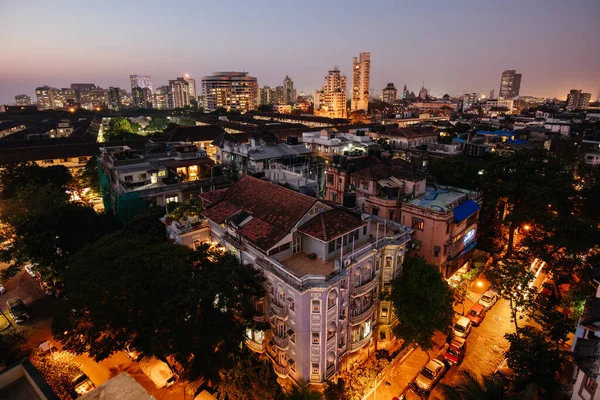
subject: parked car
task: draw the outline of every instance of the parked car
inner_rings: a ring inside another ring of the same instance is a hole
[[[7,300],[7,304],[10,314],[17,324],[20,324],[30,319],[27,309],[25,305],[22,300],[18,297]]]
[[[463,359],[466,353],[467,345],[466,339],[458,337],[454,337],[450,343],[444,355],[444,359],[448,364],[453,365],[458,365]]]
[[[474,326],[479,326],[483,320],[486,314],[486,308],[483,306],[479,304],[474,304],[473,306],[467,315],[467,318],[471,321]]]
[[[482,296],[478,302],[478,304],[482,305],[487,310],[491,309],[498,299],[498,294],[493,291],[489,290],[488,289]]]
[[[4,286],[0,284],[0,295],[4,294],[6,293],[6,289],[3,287]]]
[[[461,316],[459,318],[454,325],[453,330],[454,336],[465,338],[468,336],[472,328],[472,323],[467,317]]]
[[[415,383],[418,388],[424,391],[429,392],[433,387],[442,377],[446,369],[445,365],[441,360],[433,359],[426,364],[415,379]]]
[[[36,275],[36,273],[34,269],[34,265],[32,263],[28,263],[26,264],[25,265],[25,271],[30,275],[33,277],[37,276]]]
[[[73,389],[77,397],[79,397],[95,389],[95,385],[91,380],[85,373],[82,372],[76,376],[72,381]]]
[[[165,387],[169,387],[177,381],[178,377],[172,370],[168,364],[161,360],[155,357],[145,357],[140,360],[139,365],[143,373],[153,381],[157,389]]]

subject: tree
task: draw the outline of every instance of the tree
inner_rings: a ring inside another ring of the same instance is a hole
[[[9,366],[25,356],[24,346],[26,342],[24,335],[20,332],[13,329],[9,329],[0,334],[0,368]]]
[[[544,328],[544,332],[547,338],[557,347],[563,344],[568,340],[568,336],[576,330],[577,326],[577,319],[574,319],[572,315],[560,311],[554,308],[547,309],[541,309],[531,315],[531,318]]]
[[[246,329],[257,327],[253,322],[253,298],[263,297],[262,275],[251,266],[243,265],[232,254],[203,246],[194,251],[184,246],[170,243],[164,234],[159,240],[155,235],[146,235],[133,221],[122,230],[104,237],[78,252],[71,261],[65,275],[65,285],[69,294],[59,304],[53,324],[54,335],[62,341],[66,349],[79,354],[86,352],[96,360],[101,360],[129,345],[145,354],[163,358],[170,355],[184,368],[186,378],[192,380],[201,377],[217,382],[221,370],[231,368],[245,336]],[[157,218],[156,226],[163,225]]]
[[[336,383],[330,380],[326,382],[326,386],[324,392],[324,396],[326,400],[346,400],[345,389],[345,382],[343,378],[338,378]]]
[[[559,389],[558,374],[560,370],[563,359],[561,350],[551,342],[547,340],[543,332],[531,326],[522,327],[520,334],[507,334],[506,337],[510,344],[509,349],[506,353],[509,367],[513,370],[517,379],[535,384],[540,390],[544,394],[544,398],[552,398],[552,395]]]
[[[269,361],[257,358],[257,356],[246,351],[243,355],[237,355],[233,356],[233,365],[228,369],[221,372],[221,380],[218,385],[220,398],[226,398],[232,400],[252,400],[275,399],[281,395],[281,388],[277,382],[277,377],[274,373],[272,363]]]
[[[131,133],[132,129],[130,120],[124,117],[118,116],[119,117],[114,117],[110,119],[109,125],[109,129],[112,134],[115,134],[119,132],[126,132]]]
[[[452,321],[454,312],[452,308],[453,298],[453,293],[436,266],[428,264],[421,258],[406,258],[404,264],[404,273],[392,281],[392,292],[386,295],[387,299],[392,301],[400,322],[397,326],[395,331],[396,335],[402,338],[407,342],[415,341],[422,347],[426,349],[431,348],[430,340],[436,330],[445,331]]]
[[[291,393],[287,394],[282,398],[285,400],[322,400],[323,396],[319,392],[312,390],[308,384],[301,384],[300,387],[294,386]]]
[[[269,113],[273,112],[273,104],[262,104],[258,106],[258,111],[260,112],[264,112]]]
[[[459,373],[459,380],[456,384],[442,383],[438,386],[444,399],[449,400],[474,400],[491,399],[500,400],[509,398],[504,382],[501,378],[494,376],[482,376],[481,379],[470,370],[461,370]]]
[[[100,192],[98,169],[97,160],[95,156],[92,156],[86,163],[84,167],[81,171],[79,175],[79,185],[83,188],[89,188],[92,193],[98,195]]]
[[[146,131],[152,132],[161,131],[165,130],[169,124],[169,120],[167,118],[158,116],[154,116],[149,123],[146,128]]]
[[[533,298],[536,293],[534,289],[529,287],[530,282],[534,279],[534,275],[528,267],[521,262],[514,260],[505,262],[501,262],[485,271],[485,275],[492,283],[492,285],[500,290],[500,296],[509,301],[509,306],[511,313],[511,318],[515,327],[515,334],[519,334],[518,320],[525,318],[520,312],[525,311],[529,311],[533,305]]]
[[[72,178],[67,168],[63,166],[58,166],[42,167],[34,163],[15,163],[4,165],[0,172],[0,186],[1,194],[3,199],[11,199],[15,197],[20,189],[28,185],[43,186],[48,184],[60,189],[65,190],[71,182]]]

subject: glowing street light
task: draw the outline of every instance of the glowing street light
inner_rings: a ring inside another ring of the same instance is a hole
[[[525,231],[529,231],[531,228],[532,227],[528,224],[527,224],[523,226],[523,228]]]

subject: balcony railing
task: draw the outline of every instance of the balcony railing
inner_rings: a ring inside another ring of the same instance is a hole
[[[273,365],[274,365],[274,369],[276,373],[276,374],[282,378],[287,378],[287,377],[289,373],[289,366],[282,366],[275,362]]]
[[[366,337],[358,341],[350,343],[350,350],[351,352],[356,351],[365,346],[370,340],[372,336],[372,330]]]
[[[328,378],[332,376],[336,371],[335,363],[327,367],[326,372],[326,378]]]
[[[253,317],[253,321],[257,323],[260,323],[265,322],[266,319],[264,314],[262,315],[254,315]]]
[[[283,350],[287,349],[289,346],[289,336],[282,337],[276,336],[278,335],[273,335],[273,340],[276,345]]]
[[[375,274],[374,275],[371,279],[371,280],[357,287],[353,287],[351,295],[352,297],[356,297],[364,294],[372,290],[377,285],[378,281]]]
[[[279,305],[274,302],[271,302],[271,308],[273,312],[273,314],[279,317],[283,318],[287,316],[287,307],[286,305],[282,306]]]
[[[245,343],[249,349],[255,352],[262,353],[264,353],[266,349],[264,343],[258,343],[251,339],[247,338],[246,337]]]
[[[351,315],[350,318],[350,324],[355,325],[363,322],[369,318],[372,314],[374,311],[376,302],[373,301],[371,305],[363,309],[362,311],[355,315]]]

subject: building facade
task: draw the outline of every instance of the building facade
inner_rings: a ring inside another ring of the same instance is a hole
[[[155,109],[164,110],[169,109],[170,105],[169,98],[169,86],[161,86],[156,89],[154,96],[154,100],[153,105]]]
[[[503,99],[512,98],[519,96],[522,75],[516,73],[516,70],[506,70],[502,73],[499,97]]]
[[[121,102],[121,89],[117,87],[109,87],[108,91],[107,92],[107,104],[110,110],[120,110],[122,105]]]
[[[389,104],[393,104],[396,101],[397,97],[397,90],[394,85],[393,83],[388,83],[386,87],[383,89],[382,93],[382,97],[383,101]]]
[[[45,110],[58,108],[55,101],[55,98],[60,96],[58,89],[47,86],[36,87],[36,94],[37,106],[39,110]],[[62,108],[62,102],[60,106]]]
[[[296,90],[294,89],[294,85],[292,79],[288,76],[286,75],[283,82],[283,104],[292,104],[296,102]]]
[[[195,79],[190,77],[189,74],[184,74],[183,78],[188,84],[188,89],[190,100],[190,102],[194,102],[197,101],[198,96],[197,95],[197,88]]]
[[[251,350],[268,355],[278,377],[300,384],[306,382],[321,384],[351,363],[365,359],[377,348],[384,348],[392,342],[391,329],[397,322],[389,304],[378,299],[381,290],[390,290],[390,281],[401,272],[406,244],[410,239],[410,230],[398,224],[389,223],[366,214],[357,214],[322,203],[312,198],[272,183],[246,176],[225,191],[205,197],[207,206],[202,213],[205,220],[195,226],[204,232],[197,235],[197,242],[219,243],[223,248],[234,253],[242,263],[254,265],[265,277],[266,296],[255,301],[255,321],[269,323],[269,329],[265,331],[248,329],[246,343]],[[178,243],[190,243],[190,240],[179,240],[175,229],[168,232]],[[184,231],[184,235],[194,235]]]
[[[149,88],[151,93],[153,93],[153,89],[151,76],[149,75],[130,75],[131,90],[132,89],[137,87],[142,88]]]
[[[27,106],[31,105],[31,100],[30,96],[23,94],[21,95],[19,95],[15,96],[15,104],[18,106]]]
[[[358,58],[353,56],[353,77],[352,88],[351,107],[351,111],[355,111],[362,110],[366,112],[368,111],[370,80],[370,52],[361,52]]]
[[[341,73],[336,65],[333,70],[330,70],[328,75],[325,78],[324,86],[320,91],[316,91],[314,95],[314,112],[316,116],[320,116],[332,118],[347,118],[347,77]]]
[[[573,89],[575,90],[571,90],[567,96],[566,107],[566,111],[571,111],[580,110],[588,108],[591,97],[591,93],[584,93],[583,94],[581,90],[577,90]]]
[[[243,113],[257,109],[258,102],[258,87],[257,78],[251,76],[246,72],[216,72],[209,76],[202,77],[202,88],[203,104],[205,112],[211,112],[219,108],[224,108],[228,111],[238,111]]]
[[[188,81],[182,77],[178,77],[177,79],[173,80],[169,80],[169,108],[173,109],[176,108],[182,108],[190,106],[190,89]]]

